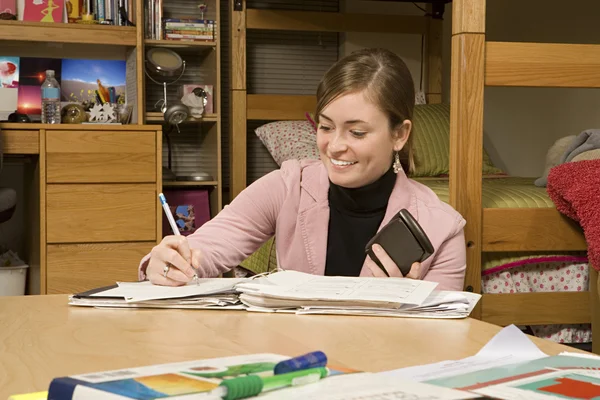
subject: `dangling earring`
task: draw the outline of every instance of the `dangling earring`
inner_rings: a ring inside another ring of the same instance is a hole
[[[393,169],[394,173],[398,174],[402,169],[402,166],[400,160],[399,152],[395,152],[394,160],[393,165]]]

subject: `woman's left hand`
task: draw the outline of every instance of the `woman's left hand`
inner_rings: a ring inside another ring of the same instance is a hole
[[[390,277],[403,277],[413,279],[420,279],[420,270],[421,264],[418,262],[413,263],[409,272],[405,277],[396,264],[379,244],[373,244],[373,250]],[[367,260],[367,265],[375,277],[388,277],[383,270],[369,257]]]

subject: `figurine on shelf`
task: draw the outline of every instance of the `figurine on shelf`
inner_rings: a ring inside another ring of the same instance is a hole
[[[117,122],[117,118],[114,104],[106,103],[102,104],[96,103],[88,112],[90,122],[103,123],[112,123]]]
[[[206,23],[204,16],[205,18],[205,13],[207,10],[208,6],[206,4],[202,3],[198,5],[198,7],[201,13],[201,19],[204,20],[205,25]]]
[[[70,103],[62,108],[61,115],[61,119],[62,123],[71,124],[80,124],[88,120],[88,116],[84,107],[82,104],[74,103]]]
[[[192,117],[197,118],[202,118],[207,103],[208,97],[204,89],[200,87],[195,87],[192,92],[186,94],[181,98],[181,102],[189,108],[190,113]]]

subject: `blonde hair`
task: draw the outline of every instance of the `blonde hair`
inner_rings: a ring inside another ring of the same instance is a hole
[[[317,89],[317,103],[315,115],[318,124],[320,114],[325,107],[340,96],[351,93],[364,91],[367,98],[381,110],[388,118],[391,131],[395,130],[407,119],[412,121],[415,102],[415,92],[413,79],[407,66],[401,58],[389,50],[377,48],[369,48],[356,51],[338,61],[326,72]],[[414,170],[414,161],[411,132],[405,145],[400,152],[400,158],[402,166],[406,173]]]

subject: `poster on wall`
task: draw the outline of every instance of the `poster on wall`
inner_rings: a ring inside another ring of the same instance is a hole
[[[17,109],[19,84],[20,66],[20,61],[19,57],[12,57],[0,56],[0,120],[6,120],[9,114],[13,113]]]
[[[18,93],[18,105],[17,109],[19,113],[26,114],[34,121],[39,121],[41,114],[41,86],[45,79],[47,70],[54,70],[56,79],[60,82],[61,76],[61,60],[49,58],[21,57],[20,76],[20,83]]]

